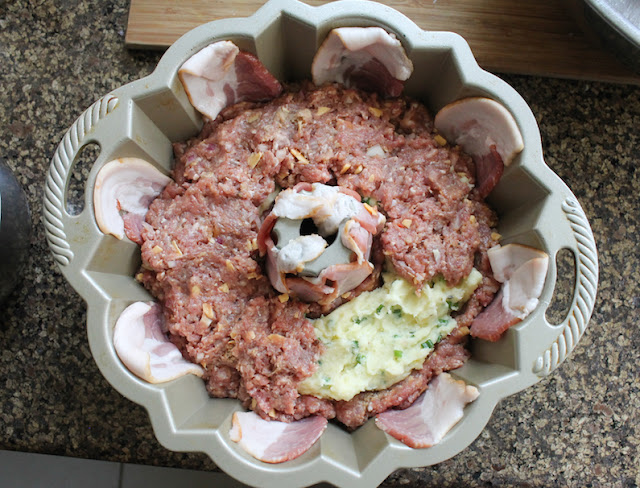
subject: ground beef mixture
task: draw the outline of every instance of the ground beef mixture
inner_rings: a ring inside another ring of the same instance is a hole
[[[319,88],[306,84],[289,87],[282,96],[265,104],[241,103],[225,109],[218,118],[205,124],[199,137],[175,146],[176,163],[172,182],[150,207],[142,233],[142,268],[138,278],[164,306],[165,322],[171,338],[187,358],[204,367],[207,389],[212,396],[237,398],[263,417],[288,421],[315,414],[338,420],[353,429],[375,414],[392,407],[407,407],[420,395],[433,375],[461,366],[469,355],[464,346],[472,319],[491,300],[498,287],[491,275],[486,250],[494,244],[496,217],[475,191],[473,160],[434,135],[432,119],[423,106],[405,97],[387,100],[335,84]],[[312,374],[323,349],[308,318],[327,312],[363,291],[379,286],[380,270],[385,259],[418,289],[439,274],[454,286],[475,267],[484,274],[483,282],[457,318],[459,326],[425,361],[424,367],[385,391],[365,392],[345,402],[298,395],[297,384]],[[277,295],[265,275],[264,260],[257,251],[257,235],[265,209],[263,204],[277,187],[290,188],[300,182],[319,182],[353,189],[365,199],[374,199],[388,220],[383,232],[375,238],[373,259],[377,271],[349,295],[323,308]]]

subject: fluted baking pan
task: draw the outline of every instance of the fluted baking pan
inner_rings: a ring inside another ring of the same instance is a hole
[[[203,451],[223,470],[244,483],[268,487],[302,486],[324,481],[353,488],[377,485],[396,468],[433,465],[451,457],[467,447],[481,433],[498,401],[531,385],[552,372],[568,356],[584,332],[592,311],[596,292],[598,268],[594,239],[583,210],[569,189],[544,163],[539,132],[533,114],[518,93],[503,81],[479,68],[465,40],[449,32],[424,32],[399,12],[377,3],[362,1],[341,1],[314,8],[293,0],[271,0],[250,18],[218,20],[201,26],[184,35],[167,51],[152,74],[113,91],[94,103],[70,128],[54,155],[46,185],[44,218],[49,246],[65,277],[88,303],[87,331],[93,356],[105,378],[123,395],[147,408],[156,436],[165,447],[178,451]],[[352,434],[332,423],[311,450],[293,461],[271,466],[254,459],[228,438],[232,414],[242,408],[237,400],[208,398],[203,381],[190,375],[161,385],[148,384],[131,374],[118,359],[112,344],[113,327],[120,312],[131,303],[152,298],[133,277],[140,263],[140,251],[136,244],[100,233],[92,211],[93,186],[98,170],[109,160],[126,156],[146,159],[167,172],[172,164],[172,143],[198,134],[202,120],[189,103],[176,72],[185,60],[212,41],[231,39],[241,48],[255,53],[276,77],[283,81],[309,78],[312,58],[323,39],[333,27],[375,25],[397,34],[416,68],[404,91],[425,103],[433,113],[447,103],[466,96],[488,96],[509,108],[523,134],[525,149],[507,169],[489,199],[500,215],[499,231],[505,242],[517,242],[544,249],[552,259],[538,308],[525,321],[510,329],[498,343],[472,342],[472,359],[452,374],[479,388],[481,396],[466,408],[464,419],[448,433],[441,443],[429,449],[411,449],[376,428],[372,419]],[[556,254],[566,248],[575,256],[576,279],[569,311],[561,324],[550,324],[545,316],[557,280]],[[97,142],[101,149],[86,182],[84,212],[71,216],[65,209],[72,167],[84,145]]]

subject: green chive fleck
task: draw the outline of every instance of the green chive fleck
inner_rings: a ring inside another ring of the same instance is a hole
[[[363,363],[365,359],[365,355],[363,354],[358,354],[356,357],[356,363],[359,364],[363,364]]]
[[[381,304],[377,307],[376,312],[376,314],[380,313],[384,307],[384,306],[385,305]]]
[[[395,359],[399,359],[402,358],[403,354],[404,353],[400,350],[394,350],[394,357]]]
[[[427,340],[421,344],[421,347],[424,348],[433,348],[434,345],[432,341],[431,340]]]
[[[396,305],[392,307],[391,306],[391,310],[394,315],[399,318],[402,317],[403,311],[401,306],[397,305]]]
[[[453,300],[452,298],[448,298],[446,301],[446,302],[450,311],[455,311],[459,310],[460,306],[459,302],[453,302]]]

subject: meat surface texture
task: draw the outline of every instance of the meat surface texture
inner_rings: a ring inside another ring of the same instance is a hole
[[[383,100],[377,94],[362,92],[331,84],[318,88],[309,83],[289,87],[281,96],[267,103],[244,102],[225,108],[215,120],[208,121],[197,138],[175,145],[176,163],[172,181],[151,205],[142,229],[142,266],[137,277],[162,304],[170,338],[187,359],[203,367],[207,389],[212,396],[237,398],[264,419],[291,421],[314,415],[337,419],[353,429],[377,413],[393,406],[406,407],[422,393],[433,375],[462,365],[468,354],[463,346],[473,317],[491,300],[498,287],[491,273],[486,251],[496,244],[496,216],[482,200],[474,186],[474,162],[457,148],[435,141],[432,118],[423,106],[407,98]],[[458,312],[458,329],[425,361],[425,366],[389,390],[365,392],[346,403],[298,394],[297,384],[313,374],[324,347],[316,338],[310,318],[326,313],[363,292],[379,287],[381,269],[385,260],[418,289],[440,274],[451,284],[456,284],[475,267],[483,274],[483,281],[464,308]],[[276,188],[290,189],[303,182],[337,185],[377,207],[387,219],[383,229],[373,239],[370,259],[375,269],[357,288],[344,293],[328,304],[309,304],[276,292],[269,282],[258,235]]]

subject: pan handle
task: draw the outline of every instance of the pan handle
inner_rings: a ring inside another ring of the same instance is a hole
[[[585,330],[594,308],[598,279],[598,266],[597,251],[593,234],[585,214],[583,210],[575,197],[571,196],[562,201],[561,207],[567,218],[575,240],[563,246],[574,254],[575,262],[575,280],[574,291],[570,309],[563,322],[556,327],[562,328],[560,332],[552,343],[538,357],[534,362],[532,372],[539,377],[545,377],[558,367],[573,350],[582,336]],[[549,327],[555,327],[547,323]]]
[[[74,123],[68,130],[59,145],[53,157],[46,181],[44,200],[44,221],[46,238],[55,260],[61,266],[66,266],[70,263],[74,256],[65,231],[65,223],[70,217],[65,208],[65,197],[71,176],[71,170],[78,156],[79,152],[93,137],[96,124],[114,110],[118,103],[118,98],[110,93],[92,104]]]

